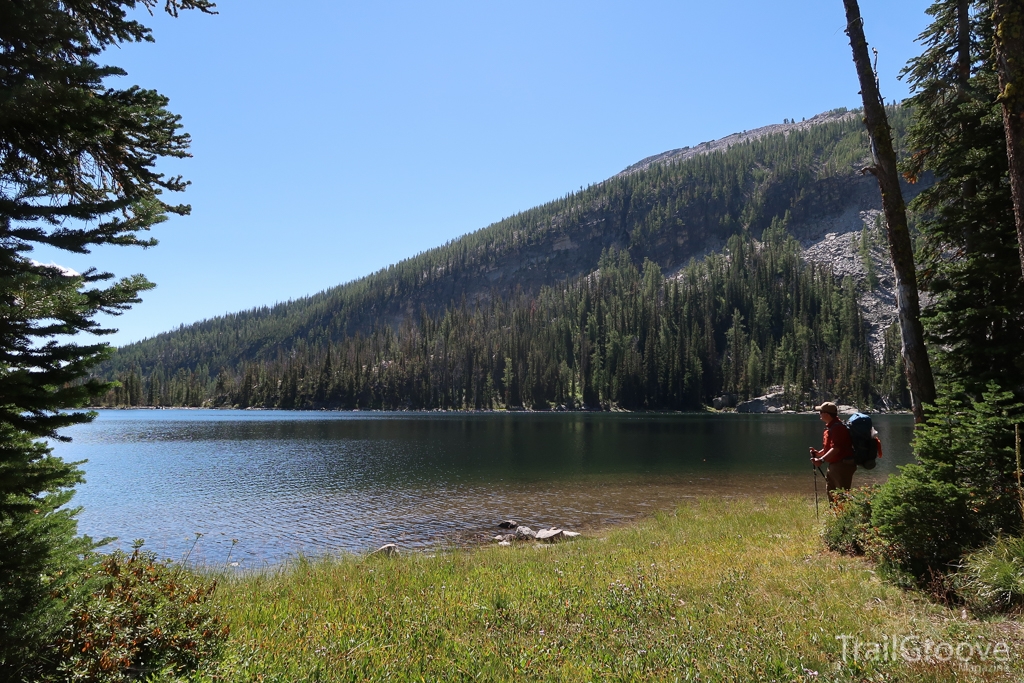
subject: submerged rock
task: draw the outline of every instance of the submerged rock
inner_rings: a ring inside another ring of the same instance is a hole
[[[511,520],[501,521],[497,526],[500,528],[505,529],[514,529],[518,527],[518,522]]]

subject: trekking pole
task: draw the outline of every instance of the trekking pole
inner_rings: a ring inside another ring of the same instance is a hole
[[[818,468],[812,461],[812,475],[814,479],[815,499],[816,521],[820,521],[819,511],[818,496],[818,483],[817,485],[818,478],[816,473]]]
[[[1021,444],[1020,425],[1015,423],[1015,447],[1016,455],[1018,494],[1019,494],[1022,516],[1024,516],[1024,486],[1022,486],[1021,451]]]

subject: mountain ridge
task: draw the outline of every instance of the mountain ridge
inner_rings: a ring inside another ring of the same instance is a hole
[[[519,291],[531,297],[544,287],[592,273],[605,252],[626,252],[637,265],[649,259],[667,276],[678,273],[692,260],[721,250],[732,236],[747,231],[755,237],[775,221],[783,220],[797,240],[809,244],[838,229],[842,234],[863,227],[856,220],[864,212],[879,209],[880,200],[874,179],[858,173],[867,156],[867,140],[856,113],[835,109],[799,123],[772,124],[690,148],[683,148],[648,157],[601,183],[522,212],[363,277],[300,299],[203,320],[121,348],[100,372],[112,378],[135,366],[144,377],[158,365],[169,371],[206,369],[211,378],[219,371],[262,359],[267,362],[301,343],[313,345],[331,343],[384,326],[395,329],[464,302],[477,307]],[[900,135],[909,117],[898,107],[891,110],[894,130]]]
[[[788,134],[793,131],[799,131],[824,123],[850,120],[857,117],[859,110],[850,111],[844,108],[837,108],[798,122],[793,121],[780,124],[772,124],[731,134],[715,140],[702,142],[695,145],[671,150],[647,157],[629,166],[614,177],[630,174],[647,169],[654,164],[662,164],[682,161],[698,154],[707,154],[728,149],[732,145],[754,140],[773,134]]]

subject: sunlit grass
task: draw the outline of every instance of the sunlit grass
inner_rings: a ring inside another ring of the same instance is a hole
[[[943,607],[879,582],[863,560],[827,553],[818,538],[812,506],[799,499],[756,500],[706,501],[592,537],[554,546],[491,547],[460,551],[296,562],[280,569],[221,579],[219,597],[232,629],[226,656],[210,680],[599,680],[1018,680],[1023,669],[1017,623],[966,620],[960,610]],[[910,635],[939,642],[1008,642],[1011,655],[1008,665],[972,660],[983,669],[959,669],[952,664],[843,659],[839,634],[882,643],[883,636]]]

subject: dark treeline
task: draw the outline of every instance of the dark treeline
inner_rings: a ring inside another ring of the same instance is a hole
[[[159,363],[147,372],[137,363],[119,372],[120,385],[104,399],[107,405],[196,406],[200,405],[300,409],[426,409],[565,408],[697,409],[725,392],[743,398],[759,394],[772,385],[782,385],[794,404],[828,397],[863,405],[903,405],[906,392],[899,366],[898,334],[890,330],[882,360],[872,358],[856,298],[858,284],[849,279],[839,282],[831,272],[801,260],[799,244],[786,231],[785,220],[776,220],[757,241],[746,231],[732,237],[723,252],[692,263],[667,280],[653,261],[636,266],[627,251],[611,249],[602,254],[597,272],[528,294],[521,290],[504,297],[495,294],[476,305],[461,301],[434,315],[424,309],[393,327],[384,325],[337,340],[303,340],[269,358],[247,359],[230,366],[168,369]]]

